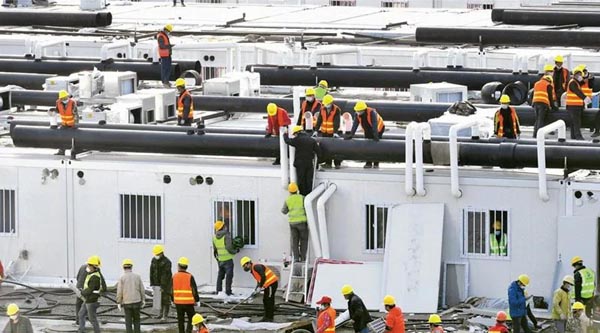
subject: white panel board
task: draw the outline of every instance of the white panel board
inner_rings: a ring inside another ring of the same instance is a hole
[[[437,311],[440,279],[442,240],[443,230],[444,204],[408,204],[396,206],[392,209],[387,229],[383,273],[383,295],[388,294],[395,296],[397,304],[406,312],[423,313],[433,313]],[[379,308],[383,307],[380,303]]]
[[[570,262],[572,257],[577,256],[581,256],[584,261],[584,265],[596,271],[597,256],[598,248],[598,223],[597,219],[592,217],[573,216],[571,217],[559,217],[558,222],[558,257],[561,261],[561,270],[559,276],[561,277],[567,274],[572,275],[573,271]]]
[[[373,263],[372,262],[360,264],[339,264],[319,263],[314,285],[312,301],[311,306],[316,307],[316,303],[322,296],[326,295],[332,298],[332,306],[337,309],[347,309],[347,302],[343,297],[341,293],[341,289],[344,284],[350,284],[353,288],[356,294],[360,296],[368,309],[379,309],[382,300],[381,298],[380,289],[372,287],[381,281],[383,264],[382,262]]]

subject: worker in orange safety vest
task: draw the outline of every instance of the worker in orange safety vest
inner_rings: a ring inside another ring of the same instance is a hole
[[[275,302],[275,295],[278,285],[278,277],[268,266],[261,264],[254,264],[249,257],[244,257],[239,261],[244,271],[250,272],[257,282],[255,292],[264,291],[263,299],[264,311],[264,317],[259,321],[264,322],[271,322],[274,320]]]
[[[169,82],[171,74],[172,58],[172,45],[169,36],[173,29],[173,24],[166,24],[163,29],[157,33],[156,37],[158,45],[158,52],[160,60],[161,68],[161,80],[164,87],[169,88],[171,83]]]
[[[510,97],[507,95],[502,95],[500,99],[501,107],[495,114],[494,118],[494,122],[495,134],[498,138],[504,138],[517,139],[520,134],[519,120],[514,107],[510,106]]]
[[[192,320],[195,313],[195,306],[199,299],[196,282],[192,274],[186,271],[189,265],[189,259],[185,257],[181,257],[178,261],[178,272],[173,275],[172,300],[176,307],[179,332],[192,332]],[[186,314],[188,318],[187,326],[184,328]]]
[[[335,333],[335,328],[336,310],[331,306],[332,300],[329,296],[323,296],[316,304],[320,306],[318,315],[317,320],[317,331],[314,333]]]

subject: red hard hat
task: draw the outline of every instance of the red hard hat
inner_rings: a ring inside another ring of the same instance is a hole
[[[500,311],[497,313],[496,320],[499,321],[505,321],[507,320],[507,316],[506,312],[502,311]]]
[[[327,296],[323,296],[316,304],[325,304],[323,303],[331,304],[332,300],[331,298]]]

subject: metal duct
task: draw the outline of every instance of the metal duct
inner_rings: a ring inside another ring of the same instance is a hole
[[[600,12],[592,12],[579,9],[579,11],[563,11],[562,9],[559,11],[544,11],[524,9],[503,9],[501,14],[495,13],[492,10],[492,20],[495,22],[501,22],[505,24],[524,25],[538,25],[545,26],[550,25],[555,26],[575,24],[581,27],[596,27],[600,26]]]
[[[25,26],[40,25],[66,27],[102,27],[111,25],[112,21],[112,14],[109,12],[61,12],[51,11],[45,12],[34,10],[8,10],[4,11],[0,11],[0,25],[5,26]]]
[[[47,78],[57,76],[52,74],[35,74],[24,72],[26,73],[14,73],[0,72],[0,86],[13,85],[19,86],[26,89],[41,89]]]

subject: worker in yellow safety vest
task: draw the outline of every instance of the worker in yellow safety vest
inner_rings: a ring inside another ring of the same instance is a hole
[[[233,245],[231,235],[226,225],[223,221],[219,220],[214,223],[215,234],[213,238],[213,246],[214,256],[218,263],[218,274],[216,288],[217,295],[223,290],[223,279],[226,278],[225,289],[226,295],[230,296],[233,295],[232,290],[232,283],[234,272],[234,266],[233,259],[235,254],[239,252]]]
[[[304,205],[304,196],[297,191],[299,191],[298,186],[294,181],[288,185],[288,191],[290,194],[283,205],[282,212],[284,214],[288,214],[291,236],[290,241],[293,255],[296,261],[305,261],[308,242],[309,231],[307,224],[307,218]]]
[[[596,282],[595,272],[591,269],[584,266],[582,257],[576,256],[571,259],[572,266],[574,269],[574,282],[575,282],[571,298],[575,301],[581,302],[586,307],[585,311],[587,316],[591,318],[591,312],[593,305],[593,300],[596,288]]]
[[[490,254],[494,256],[507,256],[508,252],[508,238],[501,221],[498,220],[494,222],[493,228],[493,232],[490,236]]]

